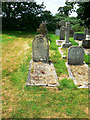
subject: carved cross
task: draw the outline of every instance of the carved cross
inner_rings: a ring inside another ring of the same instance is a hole
[[[74,28],[70,27],[70,22],[66,22],[65,32],[66,36],[66,43],[69,43],[69,31],[73,29]]]

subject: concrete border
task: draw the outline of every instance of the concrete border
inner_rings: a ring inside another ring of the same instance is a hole
[[[51,63],[51,67],[52,66],[54,70],[55,78],[56,78],[55,81],[57,84],[31,84],[29,81],[31,74],[30,75],[31,71],[31,65],[33,61],[34,60],[31,60],[29,66],[28,75],[26,83],[26,86],[42,86],[55,87],[60,85],[58,81],[58,79],[55,68],[54,67],[53,63]]]
[[[75,84],[77,87],[76,83],[77,85],[77,82],[72,73],[70,68],[67,61],[66,63],[65,61],[66,66],[68,70],[69,76],[69,78],[73,79],[73,80]],[[90,88],[90,85],[88,85],[88,87],[85,85],[83,85],[77,88]],[[88,68],[89,69],[90,69],[86,63],[84,63]]]

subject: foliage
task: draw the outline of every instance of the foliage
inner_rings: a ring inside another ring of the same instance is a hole
[[[39,26],[41,22],[47,20],[47,22],[49,25],[48,29],[52,27],[52,25],[54,29],[55,23],[53,21],[53,17],[50,11],[44,11],[45,7],[43,3],[42,4],[38,4],[35,2],[17,2],[19,3],[15,2],[3,2],[2,5],[3,16],[2,21],[3,26],[2,27],[3,30],[19,30],[23,31],[21,30],[26,31],[36,31],[36,30]],[[51,27],[50,25],[51,23]]]
[[[64,15],[69,16],[70,12],[74,11],[73,10],[74,3],[72,1],[71,3],[69,2],[64,3],[67,5],[63,7],[59,7],[58,10],[60,14],[66,14]]]
[[[88,2],[80,2],[78,3],[79,9],[78,7],[77,11],[78,16],[76,17],[82,20],[84,20],[84,23],[88,28],[90,24],[90,11],[89,13],[90,9],[90,1]]]

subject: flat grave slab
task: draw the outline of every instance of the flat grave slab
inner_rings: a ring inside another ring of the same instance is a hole
[[[79,65],[69,65],[66,61],[66,65],[68,69],[69,77],[74,80],[74,82],[78,87],[79,88],[88,88],[89,86],[90,81],[89,80],[89,73],[90,69],[87,64]]]
[[[31,86],[35,85],[38,86],[49,86],[53,87],[59,85],[56,72],[55,71],[54,65],[51,63],[46,62],[48,63],[45,62],[34,62],[32,59],[30,62],[29,73],[28,71],[28,76],[26,84],[27,86]]]

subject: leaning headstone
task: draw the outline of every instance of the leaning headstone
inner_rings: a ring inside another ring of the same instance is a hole
[[[63,19],[60,24],[61,25],[60,30],[60,40],[65,40],[65,28],[64,30],[65,25],[65,21]]]
[[[84,51],[83,47],[75,46],[71,46],[68,50],[68,64],[75,65],[82,65],[84,60]]]
[[[86,38],[86,34],[84,33],[74,33],[74,40],[80,40],[80,41]]]
[[[49,47],[48,38],[46,34],[47,34],[47,30],[45,24],[46,23],[42,23],[37,31],[38,33],[39,31],[40,35],[37,35],[33,40],[33,44],[32,42],[33,46],[32,45],[33,50],[32,48],[33,54],[33,60],[30,61],[29,72],[28,71],[28,76],[26,84],[28,86],[34,86],[32,85],[39,86],[53,86],[51,87],[59,85],[58,81],[57,83],[57,75],[53,64],[51,64],[53,63],[49,61]]]
[[[71,46],[73,45],[69,42],[69,33],[70,29],[72,29],[69,25],[71,24],[68,22],[66,22],[65,32],[66,38],[65,42],[62,43],[61,47],[63,48],[67,48]]]

